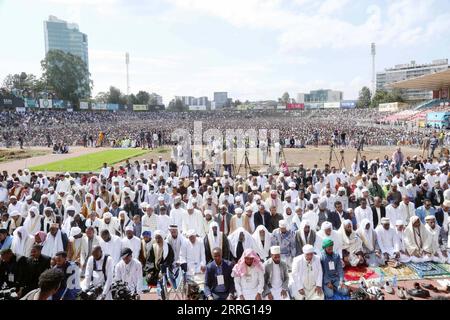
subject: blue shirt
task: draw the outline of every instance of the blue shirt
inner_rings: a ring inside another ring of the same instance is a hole
[[[425,218],[428,214],[429,215],[435,216],[436,210],[432,205],[428,210],[424,207],[426,206],[419,206],[421,207],[417,208],[415,212],[416,216],[418,216],[422,224],[425,224]]]
[[[9,235],[8,235],[3,242],[4,243],[0,242],[0,250],[9,249],[11,246],[13,237]]]
[[[330,282],[338,281],[343,282],[344,280],[344,273],[342,264],[340,256],[335,252],[331,255],[330,255],[323,251],[321,257],[321,261],[323,273],[323,284],[325,285]]]

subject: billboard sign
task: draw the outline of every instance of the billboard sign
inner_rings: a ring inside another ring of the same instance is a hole
[[[147,111],[148,109],[147,110],[147,105],[143,105],[133,104],[133,111]]]
[[[107,110],[107,104],[105,103],[92,103],[91,108],[94,110]]]
[[[277,105],[276,109],[281,110],[285,110],[286,109],[286,105]]]
[[[323,108],[323,103],[305,103],[305,108],[308,109],[319,109]]]
[[[80,101],[80,109],[86,110],[89,109],[89,102],[87,101]]]
[[[53,105],[53,108],[62,109],[66,108],[66,104],[65,101],[61,100],[54,100],[52,101]]]
[[[25,107],[28,108],[37,108],[38,106],[37,101],[35,99],[31,99],[27,98],[25,100],[24,98]]]
[[[327,109],[336,109],[340,108],[340,102],[327,102],[329,103],[324,103],[324,108]]]
[[[305,109],[305,104],[303,103],[289,103],[287,104],[286,105],[286,109],[290,110],[294,110],[294,109],[298,110],[302,110]]]
[[[348,100],[350,101],[341,101],[340,107],[344,109],[351,109],[356,108],[356,101],[352,101]]]
[[[110,110],[115,111],[119,110],[119,105],[117,104],[108,103],[107,106],[107,110]]]
[[[206,105],[202,105],[200,106],[191,106],[187,107],[189,108],[189,111],[206,111],[207,107],[206,109]]]
[[[52,100],[50,99],[39,99],[39,106],[40,108],[51,109],[52,107]]]

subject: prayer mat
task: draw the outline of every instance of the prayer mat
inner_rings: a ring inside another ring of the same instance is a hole
[[[344,277],[345,281],[358,281],[362,276],[366,279],[378,278],[378,274],[372,269],[368,267],[362,266],[360,267],[348,267],[344,269]]]
[[[445,264],[440,263],[436,264],[442,269],[448,271],[446,272],[450,273],[450,264],[444,263]]]
[[[407,263],[408,267],[414,270],[420,278],[431,277],[448,275],[450,273],[445,269],[441,268],[438,264],[431,262],[425,262],[417,263],[409,262],[411,263]]]
[[[393,276],[397,276],[397,280],[414,280],[419,279],[419,277],[417,273],[406,265],[401,265],[401,266],[397,268],[389,267],[391,266],[386,266],[378,267],[377,270],[379,273],[383,274],[384,278],[389,279],[391,279],[395,277]]]

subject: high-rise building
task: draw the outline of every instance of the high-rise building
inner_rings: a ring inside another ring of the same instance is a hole
[[[48,20],[44,22],[45,48],[46,55],[49,50],[60,50],[80,57],[85,62],[87,67],[89,68],[88,50],[88,40],[87,35],[79,31],[78,25],[74,23],[69,23],[54,16],[49,16]]]
[[[228,93],[226,92],[214,92],[214,96],[215,108],[222,108],[228,104]]]
[[[316,103],[335,102],[339,102],[344,99],[343,98],[343,92],[341,91],[336,91],[328,89],[321,89],[317,90],[311,90],[309,94],[307,93],[298,93],[297,96],[297,103]]]
[[[376,89],[390,91],[391,89],[385,86],[391,83],[409,79],[445,70],[449,68],[448,59],[441,59],[437,60],[433,60],[431,64],[416,64],[415,60],[408,64],[402,64],[396,65],[392,68],[385,69],[384,72],[377,72],[376,79]],[[406,101],[413,103],[432,99],[432,91],[412,89],[405,90],[401,90]]]

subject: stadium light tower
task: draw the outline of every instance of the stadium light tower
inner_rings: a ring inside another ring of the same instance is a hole
[[[126,72],[127,88],[127,95],[129,95],[130,88],[129,81],[129,54],[127,51],[126,56]]]
[[[375,43],[371,43],[371,47],[372,63],[372,97],[375,93],[376,89],[376,76],[375,65],[376,47]]]

